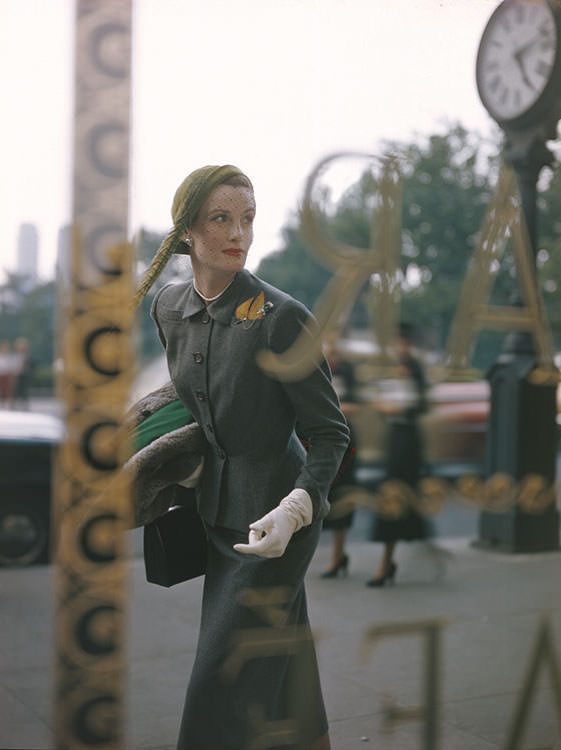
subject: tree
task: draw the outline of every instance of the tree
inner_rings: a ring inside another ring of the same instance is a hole
[[[29,341],[31,355],[36,363],[45,366],[52,366],[54,353],[56,293],[56,283],[51,281],[36,287],[27,294],[19,315],[21,335]]]
[[[402,314],[425,328],[436,332],[437,345],[442,345],[446,337],[468,260],[474,248],[485,207],[492,192],[488,172],[481,163],[483,139],[457,124],[444,133],[410,143],[385,142],[379,152],[397,156],[402,170],[402,243],[401,264],[402,286]],[[284,229],[285,248],[262,261],[256,273],[309,304],[314,304],[330,275],[303,253],[304,248],[294,225]],[[330,230],[336,239],[360,247],[368,247],[373,198],[379,186],[378,178],[367,171],[345,192],[331,213]],[[358,308],[364,311],[368,308],[365,289]],[[365,326],[369,325],[366,314],[357,318]]]
[[[447,338],[468,263],[476,247],[482,222],[498,173],[500,144],[498,131],[490,140],[468,131],[461,124],[452,124],[445,132],[418,139],[410,143],[385,142],[379,152],[396,155],[402,171],[402,223],[401,290],[402,317],[415,323],[427,333],[428,339],[435,348],[442,348]],[[284,230],[285,247],[262,261],[257,273],[307,303],[315,302],[329,275],[312,261],[304,257],[296,226],[292,224]],[[556,337],[561,333],[561,311],[554,301],[561,282],[561,243],[559,237],[561,226],[557,208],[561,202],[561,174],[555,172],[544,188],[539,201],[543,213],[542,236],[538,260],[542,285]],[[356,246],[367,247],[373,198],[378,186],[377,177],[366,172],[344,194],[330,213],[330,230],[337,239]],[[514,263],[507,250],[493,288],[491,304],[507,304],[516,283]],[[487,368],[500,352],[502,335],[491,332],[479,334],[473,361],[475,367]],[[364,311],[368,306],[363,297],[361,306]]]
[[[0,317],[0,340],[6,340],[13,343],[16,339],[22,337],[27,339],[31,358],[35,367],[33,377],[34,383],[40,379],[44,385],[52,385],[52,369],[54,354],[56,296],[56,284],[52,281],[39,285],[25,293],[20,283],[25,277],[8,272],[8,281],[3,288],[9,292],[3,294],[2,313]]]
[[[9,271],[8,269],[3,269],[7,279],[4,284],[0,285],[0,311],[4,314],[19,309],[26,295],[26,287],[27,275]]]
[[[304,244],[295,225],[286,225],[282,231],[284,246],[281,250],[271,253],[261,260],[257,272],[259,277],[277,286],[301,301],[308,307],[312,307],[324,288],[332,274],[315,261]]]

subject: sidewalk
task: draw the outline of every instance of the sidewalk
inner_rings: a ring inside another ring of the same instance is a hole
[[[430,618],[445,618],[440,641],[439,750],[503,750],[530,659],[541,615],[548,614],[554,632],[557,652],[561,652],[561,619],[560,574],[561,553],[509,556],[475,550],[465,538],[437,540],[450,553],[445,579],[436,581],[437,566],[423,544],[398,546],[396,586],[370,590],[363,584],[371,575],[380,550],[372,544],[354,540],[349,546],[351,565],[348,579],[324,580],[318,576],[328,563],[328,535],[324,536],[308,575],[307,585],[311,621],[318,634],[318,654],[334,750],[371,747],[380,750],[414,750],[422,748],[422,720],[399,721],[391,733],[384,733],[384,709],[389,698],[403,708],[423,704],[424,641],[421,635],[382,638],[372,650],[361,650],[367,628],[391,622],[393,631],[398,624]],[[184,693],[196,642],[202,579],[167,590],[145,583],[142,559],[130,560],[131,578],[128,739],[129,750],[172,750],[175,742]],[[51,750],[52,642],[52,569],[47,566],[23,569],[0,569],[0,749]],[[557,716],[547,669],[543,663],[520,750],[559,750],[561,746],[561,717]]]

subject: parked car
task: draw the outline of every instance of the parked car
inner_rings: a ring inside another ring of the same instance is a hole
[[[63,420],[54,415],[27,411],[0,410],[0,566],[19,566],[50,562],[51,556],[51,505],[52,499],[51,490],[52,472],[55,450],[63,439],[65,430]],[[131,403],[170,380],[164,355],[143,368],[131,391]],[[137,534],[134,548],[139,548]],[[57,367],[63,367],[59,361]]]
[[[424,465],[424,474],[452,481],[465,474],[482,474],[484,469],[485,443],[489,410],[489,386],[486,380],[471,382],[443,382],[433,385],[429,390],[427,412],[421,417],[420,422],[423,437]],[[393,388],[393,398],[399,398],[399,380],[392,383],[376,383],[377,392],[360,394],[365,400],[358,404],[352,404],[348,414],[354,431],[357,448],[357,459],[356,479],[358,484],[373,490],[385,475],[385,437],[387,428],[385,418],[376,407],[376,398],[383,392]]]
[[[61,420],[52,415],[15,411],[0,411],[0,565],[23,565],[48,562],[51,520],[51,478],[53,451],[63,438],[64,428]]]

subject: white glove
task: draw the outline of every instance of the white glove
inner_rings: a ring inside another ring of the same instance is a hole
[[[301,528],[310,524],[313,516],[313,506],[308,492],[300,488],[296,488],[280,502],[278,506],[261,518],[250,524],[248,544],[237,544],[233,547],[236,551],[246,554],[253,554],[266,558],[272,558],[282,556],[293,534]]]

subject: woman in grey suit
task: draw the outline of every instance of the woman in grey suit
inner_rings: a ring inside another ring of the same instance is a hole
[[[190,254],[194,279],[164,286],[154,297],[152,311],[177,394],[203,430],[208,444],[197,491],[198,507],[208,535],[208,559],[197,653],[188,688],[178,743],[180,750],[248,750],[252,747],[327,750],[329,740],[314,648],[308,621],[303,579],[319,538],[321,521],[328,512],[327,493],[348,443],[348,429],[332,386],[329,367],[324,360],[298,381],[282,382],[261,369],[255,358],[262,349],[282,353],[300,336],[308,336],[313,346],[314,321],[304,305],[243,269],[252,239],[255,202],[251,181],[236,166],[206,166],[189,175],[177,190],[172,206],[173,228],[163,242],[136,295],[141,300],[174,251]],[[295,431],[295,425],[308,446],[306,453]]]

